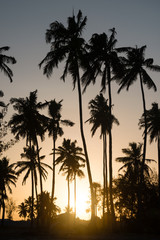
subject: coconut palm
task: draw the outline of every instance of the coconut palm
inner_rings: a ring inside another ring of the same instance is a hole
[[[108,85],[108,89],[109,109],[110,115],[112,115],[112,100],[111,81],[112,77],[116,74],[119,78],[122,75],[123,71],[122,65],[120,59],[117,54],[115,50],[115,45],[117,41],[115,37],[116,32],[114,27],[113,29],[110,29],[111,33],[110,37],[108,37],[105,33],[99,34],[93,34],[89,42],[88,48],[89,52],[86,56],[88,60],[89,64],[85,66],[86,70],[82,78],[83,83],[84,87],[84,91],[85,91],[87,87],[91,82],[95,83],[97,76],[99,76],[100,74],[101,80],[101,84],[102,88],[101,91],[105,91],[106,90],[106,86]],[[114,211],[112,195],[112,170],[113,172],[112,165],[112,132],[110,128],[109,131],[109,172],[110,190],[110,194],[111,212],[114,220]]]
[[[31,223],[32,225],[33,223],[33,215],[34,197],[34,185],[36,190],[37,184],[37,167],[39,171],[39,165],[37,159],[37,155],[38,155],[34,148],[34,146],[26,148],[24,148],[24,153],[21,154],[21,158],[23,158],[27,160],[19,161],[16,164],[16,168],[19,168],[17,172],[17,175],[19,175],[24,172],[26,172],[23,179],[22,184],[22,185],[25,184],[27,179],[28,179],[29,175],[31,175],[31,186],[32,206]],[[48,174],[46,169],[44,168],[46,167],[50,168],[51,167],[46,164],[41,162],[40,165],[40,170],[43,178],[46,179]],[[41,156],[40,159],[44,159],[45,156]],[[36,191],[36,195],[37,195],[37,191]]]
[[[17,178],[16,174],[13,168],[14,166],[14,164],[10,164],[9,166],[9,159],[6,158],[6,157],[2,157],[4,158],[0,159],[0,204],[0,211],[2,206],[3,210],[2,217],[2,225],[4,224],[5,212],[5,199],[7,199],[7,188],[11,194],[12,192],[12,190],[10,186],[11,184],[15,186],[16,186],[16,182]]]
[[[10,80],[10,82],[14,81],[12,80],[13,74],[12,70],[7,66],[8,62],[10,64],[15,64],[16,62],[15,58],[10,56],[7,56],[3,54],[4,51],[8,51],[10,48],[8,46],[2,47],[0,49],[0,69]]]
[[[56,102],[56,100],[51,100],[53,101],[48,102],[48,111],[49,117],[47,123],[47,128],[50,138],[52,135],[53,141],[53,168],[52,185],[52,192],[51,196],[52,202],[54,198],[55,182],[55,157],[56,141],[58,137],[58,136],[62,136],[64,134],[63,130],[61,126],[61,124],[67,126],[72,126],[75,124],[69,120],[63,120],[61,119],[62,103],[61,105],[62,99],[60,102]]]
[[[157,103],[152,103],[152,108],[150,110],[146,110],[146,116],[147,132],[150,136],[150,142],[151,144],[154,140],[157,141],[158,157],[158,176],[159,194],[159,198],[160,196],[160,110]],[[140,128],[145,128],[145,118],[144,114],[143,114],[139,122]]]
[[[82,177],[84,175],[80,167],[84,167],[84,165],[85,159],[83,158],[84,154],[82,152],[82,148],[76,146],[76,141],[72,142],[70,141],[72,140],[68,139],[66,141],[65,137],[62,144],[62,146],[59,146],[55,153],[59,155],[59,156],[56,160],[56,164],[61,164],[61,166],[59,170],[59,172],[63,172],[66,176],[67,174],[66,178],[68,186],[68,209],[70,209],[70,181],[75,180],[75,194],[76,194],[76,176]],[[79,162],[80,160],[82,163],[81,165]],[[75,212],[76,210],[76,204],[75,206]],[[76,199],[76,195],[75,195],[75,199]]]
[[[131,178],[135,183],[139,185],[140,183],[140,174],[142,163],[143,156],[142,151],[143,144],[142,143],[138,143],[132,142],[133,143],[129,143],[129,148],[126,148],[122,149],[122,152],[127,156],[121,157],[117,157],[116,160],[117,162],[125,164],[118,170],[126,169],[125,174],[126,177],[131,176]],[[152,172],[151,168],[146,164],[144,166],[144,170],[145,174],[149,176],[149,172],[151,171]],[[146,163],[150,163],[154,161],[155,163],[155,160],[149,159],[145,159]],[[134,174],[134,178],[133,180],[133,176]]]
[[[75,90],[75,88],[77,83],[79,103],[80,128],[82,140],[86,161],[87,168],[90,187],[91,192],[91,196],[93,196],[92,178],[89,159],[88,154],[86,142],[84,134],[83,124],[82,101],[81,87],[80,78],[80,67],[82,67],[82,59],[84,62],[84,53],[86,53],[85,46],[85,40],[81,36],[86,24],[87,18],[82,16],[82,12],[79,11],[76,18],[73,13],[73,16],[68,18],[68,26],[66,27],[61,23],[57,21],[50,24],[50,29],[47,30],[46,35],[46,39],[47,43],[51,43],[51,50],[41,62],[39,65],[40,67],[45,64],[43,73],[48,77],[50,77],[55,67],[58,67],[59,63],[66,59],[66,61],[63,74],[61,78],[65,81],[67,74],[70,73],[72,77],[73,81],[73,86]],[[94,214],[94,205],[92,201],[92,217]]]
[[[27,205],[23,202],[19,205],[18,206],[18,214],[21,219],[21,217],[24,218],[24,221],[26,219],[27,215]]]
[[[42,180],[42,175],[40,165],[39,149],[38,138],[37,138],[39,135],[42,141],[44,138],[44,121],[45,123],[46,119],[44,116],[39,113],[39,110],[43,108],[44,106],[41,102],[37,102],[37,89],[36,91],[30,92],[30,93],[29,97],[23,98],[11,98],[10,102],[13,104],[13,109],[19,113],[14,113],[9,122],[9,126],[11,127],[11,131],[15,136],[16,139],[19,140],[21,136],[22,139],[26,138],[26,146],[30,145],[30,148],[32,144],[36,146],[38,157],[38,163],[40,178],[40,186],[41,192],[43,191]]]
[[[125,155],[126,156],[116,158],[116,161],[120,163],[123,163],[123,165],[124,166],[120,167],[119,171],[124,170],[124,179],[126,179],[128,183],[129,183],[132,190],[131,195],[131,205],[135,205],[133,204],[137,198],[138,203],[138,215],[139,213],[139,200],[143,199],[142,198],[142,196],[145,191],[143,188],[145,189],[145,180],[143,183],[143,187],[142,189],[141,180],[141,171],[143,159],[142,149],[143,145],[142,143],[138,143],[132,142],[133,143],[129,143],[129,148],[126,148],[122,149],[122,151]],[[155,160],[149,159],[145,159],[144,171],[144,175],[145,177],[149,177],[152,172],[152,170],[148,165],[148,163],[155,162]],[[141,190],[141,199],[139,199],[139,196]]]
[[[141,175],[141,182],[143,182],[143,175],[146,156],[146,152],[147,134],[146,110],[146,104],[144,90],[144,84],[146,85],[148,89],[152,89],[151,88],[155,91],[157,90],[156,86],[152,79],[149,75],[146,70],[156,71],[160,71],[160,66],[156,65],[153,65],[153,59],[151,58],[145,59],[145,54],[146,46],[143,46],[139,48],[138,47],[132,48],[131,47],[127,48],[119,48],[118,51],[126,53],[127,58],[123,57],[123,61],[125,68],[125,72],[124,77],[123,77],[118,81],[120,86],[118,93],[124,88],[128,90],[131,85],[138,79],[140,80],[140,84],[142,96],[143,107],[143,111],[145,123],[144,137],[143,152],[143,157]]]
[[[104,191],[103,198],[103,216],[104,214],[104,207],[106,203],[107,205],[107,212],[109,213],[108,191],[108,175],[107,156],[107,135],[112,127],[113,123],[119,124],[118,120],[112,114],[110,119],[110,114],[109,107],[107,101],[109,101],[105,99],[102,93],[101,93],[94,98],[96,99],[91,100],[89,103],[90,115],[92,116],[85,122],[88,122],[93,125],[91,129],[92,135],[93,136],[99,127],[100,129],[100,138],[104,137],[103,138],[103,187]]]

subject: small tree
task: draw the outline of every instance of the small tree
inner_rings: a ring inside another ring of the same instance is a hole
[[[8,198],[7,200],[6,207],[6,211],[7,217],[9,220],[13,220],[13,213],[16,209],[16,205],[15,201],[11,198]]]

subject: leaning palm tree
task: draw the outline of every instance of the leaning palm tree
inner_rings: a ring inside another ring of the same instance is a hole
[[[17,178],[16,174],[13,168],[14,166],[14,164],[9,165],[9,160],[5,157],[3,157],[0,161],[0,204],[0,211],[1,209],[1,205],[3,209],[2,218],[2,227],[4,223],[5,213],[5,200],[7,197],[7,188],[11,194],[12,192],[12,188],[11,190],[10,184],[16,186],[16,182]]]
[[[47,43],[51,43],[51,50],[41,62],[39,65],[40,67],[45,64],[43,73],[48,77],[50,77],[55,67],[58,67],[59,63],[66,59],[66,63],[65,65],[63,74],[61,78],[65,81],[68,72],[71,74],[73,81],[73,87],[75,88],[77,83],[79,102],[80,129],[82,140],[86,161],[87,168],[90,187],[91,193],[91,198],[93,201],[93,193],[92,178],[89,159],[88,154],[86,142],[84,134],[83,124],[82,101],[81,87],[80,78],[80,68],[82,65],[82,60],[84,60],[84,53],[86,53],[85,46],[86,46],[85,41],[81,36],[87,21],[87,17],[83,18],[81,10],[79,11],[76,18],[73,14],[73,16],[68,18],[68,26],[66,27],[61,23],[57,21],[50,24],[50,29],[47,30],[46,35],[46,39]],[[93,202],[91,203],[92,207],[92,217],[94,214],[94,206]]]
[[[141,184],[143,181],[143,175],[146,156],[146,151],[147,135],[147,131],[146,110],[146,104],[144,90],[144,84],[146,85],[148,89],[154,88],[153,89],[155,92],[157,89],[155,84],[152,79],[149,75],[146,70],[159,71],[160,71],[160,66],[156,65],[153,65],[153,59],[151,58],[145,59],[145,54],[146,46],[143,46],[139,48],[138,47],[132,48],[131,47],[127,48],[119,48],[118,51],[126,53],[127,58],[123,57],[123,61],[125,68],[125,72],[124,77],[123,77],[119,80],[118,80],[120,87],[118,91],[118,94],[124,87],[128,90],[131,85],[138,79],[140,80],[140,84],[142,96],[143,108],[144,119],[145,125],[144,136],[143,153],[143,157],[141,175]]]
[[[110,212],[109,210],[108,191],[108,175],[107,156],[107,134],[109,134],[110,130],[112,127],[113,123],[117,123],[115,124],[119,125],[119,123],[117,119],[114,115],[110,115],[109,107],[107,102],[108,100],[104,98],[103,94],[101,93],[94,98],[96,99],[91,100],[89,103],[90,115],[92,116],[85,122],[90,122],[88,123],[92,124],[91,133],[92,131],[92,136],[94,135],[98,128],[100,128],[100,138],[104,137],[103,138],[103,187],[104,191],[103,198],[103,217],[104,215],[104,211],[105,205],[107,206],[107,210],[108,214]]]
[[[112,115],[112,100],[111,81],[113,77],[115,74],[119,77],[121,76],[123,72],[123,68],[120,60],[117,54],[115,49],[115,45],[117,41],[115,37],[116,32],[114,27],[113,29],[110,29],[111,33],[110,37],[108,37],[105,33],[99,34],[93,34],[89,42],[88,48],[89,52],[90,53],[86,54],[86,60],[87,58],[89,64],[84,65],[84,66],[86,70],[82,78],[82,80],[84,87],[84,91],[85,91],[87,87],[92,81],[93,85],[96,81],[97,76],[101,76],[101,84],[102,88],[101,91],[105,91],[106,90],[106,86],[108,86],[108,90],[109,108],[110,115]],[[112,132],[110,128],[109,130],[109,170],[110,192],[111,213],[114,219],[115,213],[114,215],[114,210],[112,194],[112,174],[113,170],[112,163]]]
[[[4,51],[8,51],[10,48],[7,46],[3,47],[1,47],[0,50],[0,69],[10,80],[11,83],[13,81],[12,76],[13,78],[13,73],[11,69],[7,66],[8,62],[10,64],[15,64],[16,62],[15,58],[10,56],[7,56],[3,54]]]
[[[66,141],[65,137],[62,144],[62,146],[59,146],[55,153],[59,155],[59,156],[56,160],[56,164],[61,164],[59,171],[60,173],[61,171],[67,176],[66,178],[68,186],[68,211],[70,208],[70,180],[71,182],[74,178],[75,188],[75,195],[76,193],[76,175],[80,177],[81,177],[84,175],[80,167],[84,167],[84,165],[85,159],[83,158],[84,154],[82,152],[82,148],[76,146],[76,141],[72,142],[70,141],[72,140],[68,139]],[[76,204],[75,206],[75,216],[76,214]],[[75,201],[76,199],[76,194],[74,197]],[[79,163],[81,160],[82,164]]]
[[[40,136],[41,140],[45,139],[44,138],[44,123],[46,120],[46,118],[38,112],[40,108],[41,110],[44,105],[40,102],[37,102],[37,89],[36,91],[30,92],[30,93],[29,97],[23,98],[11,98],[10,102],[14,105],[13,106],[14,110],[18,112],[18,113],[13,114],[13,115],[8,123],[11,128],[11,132],[14,134],[16,139],[19,140],[21,136],[22,139],[26,138],[26,146],[32,146],[32,144],[36,146],[38,157],[38,163],[40,178],[40,184],[41,194],[43,190],[42,183],[42,174],[40,168],[39,146],[37,137]]]
[[[52,202],[54,198],[55,184],[55,157],[56,141],[58,137],[58,136],[62,136],[64,133],[62,128],[61,125],[62,124],[66,126],[72,126],[75,124],[69,120],[63,120],[61,119],[62,103],[61,105],[62,99],[60,102],[56,102],[56,100],[51,100],[53,101],[48,102],[48,111],[49,117],[47,123],[47,129],[50,137],[51,135],[53,139],[53,168],[52,185],[52,189],[51,198]]]
[[[159,199],[160,197],[160,109],[158,107],[158,103],[152,103],[152,108],[150,110],[146,110],[146,118],[147,132],[150,136],[150,142],[151,144],[154,140],[157,141],[158,155],[158,177],[159,195]],[[143,114],[139,122],[140,128],[145,128],[145,118],[144,114]]]

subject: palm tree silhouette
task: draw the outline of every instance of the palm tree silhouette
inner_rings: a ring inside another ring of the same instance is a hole
[[[150,142],[151,144],[154,140],[157,141],[158,157],[158,177],[159,195],[159,199],[160,197],[160,110],[157,103],[152,103],[152,108],[150,110],[146,110],[146,116],[147,132],[150,136]],[[140,128],[145,128],[145,120],[144,113],[139,121]]]
[[[27,215],[27,206],[23,201],[22,203],[18,205],[18,214],[21,219],[21,217],[24,218],[24,221],[26,219]]]
[[[68,26],[66,27],[61,23],[57,21],[50,24],[50,29],[47,30],[46,35],[46,39],[47,43],[51,43],[51,50],[41,62],[39,65],[40,67],[45,64],[43,73],[48,77],[50,77],[52,73],[54,68],[57,67],[59,63],[66,59],[66,63],[65,65],[63,74],[61,78],[65,81],[68,72],[71,74],[73,81],[73,88],[75,89],[77,83],[79,102],[80,129],[82,140],[86,161],[88,175],[91,193],[91,199],[93,199],[93,193],[92,178],[89,159],[88,154],[86,142],[84,134],[83,124],[82,101],[81,87],[80,78],[80,67],[82,67],[82,61],[84,61],[84,53],[86,53],[85,45],[85,40],[81,36],[83,31],[86,24],[87,18],[82,16],[82,12],[79,10],[76,18],[74,14],[73,16],[68,18]],[[92,207],[92,212],[91,216],[95,215],[94,214],[94,206],[93,201],[91,205]]]
[[[110,118],[110,113],[108,103],[107,105],[108,100],[105,99],[102,93],[101,93],[94,98],[96,99],[91,100],[89,103],[90,115],[92,116],[85,122],[88,122],[93,125],[91,129],[92,135],[93,136],[99,127],[100,129],[100,138],[104,137],[103,138],[103,187],[104,191],[103,198],[103,215],[104,217],[104,213],[105,203],[107,206],[107,210],[108,214],[110,212],[109,210],[108,191],[108,175],[107,156],[107,134],[109,134],[110,128],[112,128],[113,123],[119,124],[118,120],[112,114]]]
[[[61,125],[62,124],[66,126],[72,126],[75,124],[69,120],[63,120],[61,119],[62,103],[61,105],[62,100],[59,102],[55,102],[57,101],[53,100],[49,102],[48,103],[48,113],[50,118],[48,118],[47,125],[47,129],[49,133],[49,136],[52,136],[53,140],[53,168],[52,185],[52,191],[51,198],[52,202],[54,198],[55,184],[55,157],[56,141],[58,137],[58,136],[62,136],[64,133],[62,128]]]
[[[14,81],[12,80],[13,74],[12,70],[7,66],[8,62],[10,64],[15,64],[16,62],[15,58],[10,56],[7,56],[3,54],[4,51],[8,51],[10,48],[8,46],[2,47],[0,49],[0,69],[10,80],[10,82]]]
[[[126,156],[116,158],[116,161],[124,164],[119,170],[119,171],[124,170],[124,179],[128,179],[129,182],[132,190],[134,189],[131,194],[132,194],[132,198],[131,202],[132,206],[134,201],[133,199],[135,199],[135,193],[137,201],[139,201],[139,196],[141,190],[141,196],[142,194],[141,176],[141,171],[143,159],[142,148],[143,147],[142,143],[138,143],[132,142],[133,143],[129,143],[129,148],[126,148],[122,149],[122,151],[125,155]],[[152,172],[152,170],[148,165],[147,163],[155,162],[155,160],[149,159],[145,159],[144,170],[144,176],[150,176],[150,172]],[[138,215],[139,213],[139,202],[138,203]],[[144,181],[143,184],[145,184]]]
[[[155,92],[157,89],[152,79],[148,74],[146,70],[146,69],[154,71],[160,71],[160,66],[156,65],[153,65],[153,59],[151,58],[145,59],[145,54],[146,46],[143,46],[139,48],[138,47],[132,48],[131,47],[127,48],[119,48],[118,51],[126,53],[127,57],[127,58],[123,57],[123,61],[125,68],[125,72],[124,77],[119,80],[118,80],[120,87],[118,91],[118,94],[124,87],[128,90],[131,85],[135,82],[135,80],[139,78],[142,96],[143,106],[143,110],[145,122],[144,138],[143,151],[143,157],[141,175],[141,183],[143,180],[143,174],[146,155],[147,132],[146,111],[146,103],[145,98],[144,89],[143,85],[145,84],[149,90],[150,89],[153,88]]]
[[[6,194],[7,188],[11,194],[12,192],[12,188],[11,190],[10,184],[14,184],[12,185],[16,186],[16,182],[17,178],[16,174],[13,168],[14,166],[14,164],[10,164],[9,166],[9,161],[6,157],[2,157],[4,158],[0,159],[0,213],[1,211],[1,205],[3,209],[2,218],[2,225],[3,227],[5,216],[5,200],[7,197],[7,192]]]
[[[117,41],[115,38],[115,34],[116,34],[115,28],[111,29],[110,28],[111,34],[109,38],[105,33],[99,34],[93,34],[89,42],[88,48],[89,52],[90,53],[86,54],[86,60],[87,58],[89,64],[85,65],[86,70],[82,78],[82,80],[84,87],[84,91],[85,91],[87,87],[91,82],[95,83],[97,76],[100,75],[101,77],[101,84],[102,88],[101,91],[105,91],[106,89],[106,85],[108,85],[108,89],[109,109],[110,115],[112,115],[112,102],[111,83],[112,75],[116,74],[118,77],[122,76],[123,72],[123,67],[119,58],[114,48]],[[112,194],[112,170],[113,172],[112,165],[112,132],[110,128],[109,130],[109,170],[110,192],[111,213],[114,219],[115,213],[114,215],[114,210]]]
[[[36,91],[30,92],[30,93],[29,97],[23,98],[11,98],[10,102],[13,104],[13,109],[19,113],[14,113],[9,122],[9,126],[11,127],[11,131],[15,136],[15,137],[18,141],[20,137],[25,138],[26,138],[26,146],[28,146],[28,143],[31,148],[32,144],[36,146],[38,157],[38,163],[40,178],[40,186],[41,194],[43,190],[42,181],[42,175],[40,166],[39,147],[38,140],[37,136],[40,136],[41,140],[44,140],[44,122],[46,122],[46,120],[45,116],[44,116],[39,113],[39,109],[41,109],[45,106],[40,102],[37,102],[37,89]]]
[[[24,153],[21,154],[21,158],[25,158],[27,160],[19,161],[16,164],[16,168],[19,168],[17,172],[17,175],[19,175],[24,172],[26,171],[26,172],[23,179],[22,184],[25,184],[27,179],[28,179],[29,175],[31,175],[31,189],[32,195],[31,193],[32,199],[32,205],[31,220],[31,224],[33,224],[33,219],[34,213],[33,215],[34,197],[34,185],[35,187],[35,191],[37,188],[37,167],[39,172],[40,169],[40,171],[42,176],[45,180],[47,177],[47,173],[48,175],[47,169],[46,171],[45,167],[51,168],[47,164],[40,162],[40,168],[39,170],[39,165],[37,159],[37,155],[38,155],[34,148],[34,146],[26,148],[24,148]],[[40,159],[44,159],[45,156],[41,156]],[[36,194],[37,196],[37,192],[36,190]]]
[[[85,159],[83,158],[84,154],[82,152],[82,148],[76,146],[76,141],[72,142],[70,141],[72,140],[68,139],[66,141],[65,137],[62,144],[62,146],[59,146],[55,153],[59,155],[59,156],[56,160],[56,164],[61,164],[59,171],[60,173],[61,171],[65,174],[63,175],[67,175],[66,179],[68,184],[68,211],[70,208],[70,180],[71,182],[74,178],[75,188],[74,186],[75,193],[76,194],[76,176],[83,177],[84,175],[81,169],[79,168],[86,166],[84,165]],[[75,217],[76,215],[76,203],[75,205]],[[75,194],[74,196],[74,200],[76,201],[76,196]],[[82,163],[81,165],[79,162],[80,160]]]
[[[131,176],[132,180],[137,184],[139,185],[140,183],[140,175],[142,163],[142,156],[143,158],[142,149],[142,143],[138,143],[132,142],[133,143],[129,143],[129,148],[126,148],[122,149],[122,152],[127,156],[121,157],[117,157],[116,160],[117,162],[125,164],[118,170],[126,169],[125,174],[126,177]],[[145,174],[149,175],[149,171],[152,171],[150,167],[146,164],[144,166],[144,170]],[[146,163],[150,163],[156,160],[149,159],[146,159]],[[134,179],[133,180],[133,175],[134,175]]]

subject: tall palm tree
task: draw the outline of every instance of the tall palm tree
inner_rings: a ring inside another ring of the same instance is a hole
[[[11,131],[15,136],[16,139],[19,140],[21,136],[23,139],[26,138],[26,146],[32,146],[32,144],[36,146],[37,150],[38,158],[38,163],[40,178],[40,184],[41,194],[43,190],[42,181],[42,175],[40,165],[39,149],[38,138],[37,138],[39,135],[42,141],[44,138],[44,122],[46,122],[46,118],[38,112],[45,106],[40,102],[37,102],[37,89],[36,91],[30,92],[30,93],[29,97],[23,98],[11,98],[10,102],[13,104],[13,109],[19,113],[14,113],[9,122],[9,126],[11,127]]]
[[[61,164],[61,166],[59,170],[60,173],[61,171],[68,176],[66,178],[68,185],[68,212],[70,208],[70,181],[75,180],[75,192],[76,190],[76,175],[79,176],[83,176],[83,172],[80,169],[80,167],[84,167],[84,165],[85,159],[83,158],[84,154],[82,152],[82,148],[76,146],[76,141],[72,142],[70,141],[72,140],[68,139],[66,141],[65,137],[64,139],[61,147],[60,145],[56,151],[56,155],[57,153],[59,156],[56,160],[56,164]],[[80,160],[82,163],[81,165],[79,162]],[[75,205],[75,209],[76,211],[76,207]],[[76,200],[76,195],[75,198]],[[76,212],[75,213],[76,215]]]
[[[14,166],[14,164],[10,164],[9,166],[9,161],[6,157],[2,157],[4,158],[0,159],[0,204],[0,211],[1,209],[1,205],[3,209],[2,218],[2,227],[4,223],[5,213],[5,200],[7,197],[7,188],[11,194],[12,192],[12,188],[11,190],[10,184],[16,186],[16,182],[17,178],[16,174],[13,168]]]
[[[107,156],[107,135],[112,127],[113,123],[115,123],[118,125],[120,124],[113,114],[110,118],[110,113],[108,104],[108,100],[104,98],[103,94],[101,93],[94,98],[96,99],[91,100],[89,103],[90,115],[92,116],[85,122],[88,122],[93,125],[91,129],[92,135],[93,136],[99,127],[100,129],[100,138],[104,137],[103,138],[103,187],[104,191],[103,198],[103,215],[104,217],[104,213],[105,203],[107,206],[107,210],[108,214],[110,212],[109,210],[108,191],[108,175]]]
[[[34,197],[34,185],[36,190],[37,180],[37,167],[39,171],[39,165],[37,159],[37,155],[38,155],[34,148],[34,146],[30,146],[32,147],[24,148],[24,153],[21,154],[21,158],[25,158],[27,160],[18,161],[16,164],[16,168],[19,168],[17,172],[17,175],[19,175],[25,171],[27,171],[26,172],[23,179],[22,184],[25,184],[27,179],[28,179],[29,175],[31,175],[31,186],[32,206],[31,223],[32,225],[33,223],[33,215]],[[49,167],[50,168],[47,164],[41,162],[40,165],[40,170],[43,178],[46,179],[48,174],[46,169],[45,168],[45,167]],[[40,159],[44,159],[45,156],[41,156]]]
[[[48,103],[48,111],[49,117],[47,123],[47,129],[49,133],[49,136],[52,136],[53,140],[53,168],[52,185],[52,191],[51,198],[52,202],[54,198],[55,184],[55,157],[56,141],[58,137],[58,136],[62,136],[64,134],[63,130],[61,126],[61,124],[63,124],[67,126],[72,126],[75,124],[69,120],[63,120],[61,119],[62,103],[61,105],[62,99],[60,102],[56,102],[56,100],[53,100]]]
[[[86,54],[86,59],[87,59],[89,64],[88,64],[84,66],[86,70],[82,78],[82,80],[84,87],[84,91],[85,91],[87,87],[91,82],[95,83],[97,76],[101,75],[101,84],[102,88],[101,91],[105,91],[106,90],[106,86],[108,85],[108,89],[109,109],[110,115],[112,115],[112,100],[111,81],[113,77],[115,74],[119,77],[122,75],[123,71],[122,65],[120,60],[115,49],[115,45],[117,41],[115,37],[116,32],[114,27],[113,29],[110,29],[111,33],[110,37],[108,37],[105,33],[99,34],[93,34],[89,42],[88,48],[89,52],[90,53]],[[109,169],[110,191],[110,197],[111,209],[111,213],[114,220],[114,210],[112,194],[112,171],[113,173],[112,164],[112,132],[110,128],[109,130]]]
[[[146,156],[146,152],[147,134],[146,110],[146,104],[144,90],[144,84],[146,85],[148,89],[154,88],[153,89],[155,92],[157,89],[155,84],[152,79],[149,75],[146,70],[159,71],[160,71],[160,66],[156,65],[153,65],[153,59],[151,58],[145,59],[145,54],[146,46],[143,46],[139,48],[138,47],[132,48],[131,47],[127,48],[119,48],[118,51],[126,53],[126,57],[127,58],[123,57],[123,61],[125,68],[125,72],[124,77],[121,78],[119,82],[120,88],[119,87],[118,94],[124,87],[128,90],[131,85],[138,79],[140,80],[140,84],[141,90],[142,95],[143,109],[145,124],[144,136],[143,153],[142,167],[141,174],[141,184],[143,181],[143,174]]]
[[[151,144],[154,140],[157,141],[158,157],[158,177],[159,195],[159,199],[160,197],[160,109],[158,107],[158,103],[152,103],[152,108],[150,110],[146,110],[146,118],[147,132],[150,136],[150,142]],[[145,118],[144,113],[139,121],[140,128],[145,128]]]
[[[0,49],[0,69],[10,80],[10,82],[14,81],[12,80],[13,74],[12,70],[7,66],[8,62],[10,64],[15,64],[16,62],[15,58],[10,56],[7,56],[3,54],[4,51],[8,51],[10,48],[8,46],[2,47]]]
[[[82,65],[82,59],[84,62],[84,53],[86,53],[85,45],[85,40],[81,37],[87,21],[87,17],[83,17],[80,9],[76,18],[73,13],[73,16],[68,18],[68,26],[66,27],[61,23],[57,21],[50,24],[50,29],[47,30],[46,35],[46,39],[47,43],[51,43],[51,50],[41,62],[39,65],[40,67],[45,64],[43,73],[48,77],[50,77],[55,67],[58,67],[59,63],[66,59],[66,61],[63,74],[61,78],[65,81],[68,72],[71,74],[73,81],[73,87],[75,88],[77,83],[79,103],[80,130],[85,155],[88,175],[91,193],[91,198],[93,201],[93,193],[92,178],[89,159],[88,154],[86,142],[84,134],[83,124],[82,101],[81,87],[80,78],[80,68]],[[92,217],[94,214],[94,205],[92,200],[91,206],[92,204]]]

